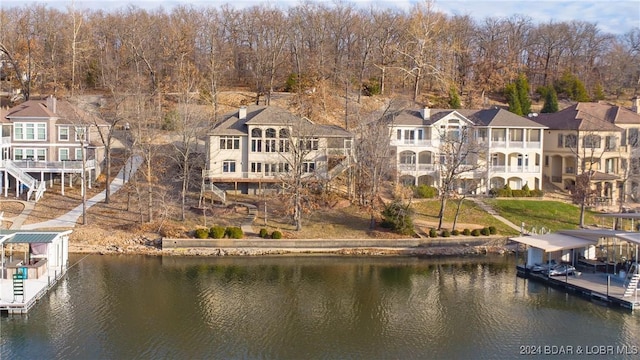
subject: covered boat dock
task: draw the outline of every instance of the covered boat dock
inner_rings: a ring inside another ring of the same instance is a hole
[[[59,231],[32,231],[0,230],[0,314],[19,314],[26,313],[66,272],[68,264],[69,235],[73,230]]]
[[[518,276],[545,283],[582,296],[633,310],[640,307],[638,296],[638,284],[640,277],[638,266],[638,244],[640,244],[640,233],[600,229],[594,230],[586,229],[582,230],[567,230],[549,234],[513,237],[509,239],[527,246],[525,263],[517,265]],[[572,266],[577,269],[571,273],[567,271],[561,276],[552,276],[550,271],[538,271],[552,262]],[[622,256],[623,250],[631,256]],[[601,256],[595,255],[599,252]]]

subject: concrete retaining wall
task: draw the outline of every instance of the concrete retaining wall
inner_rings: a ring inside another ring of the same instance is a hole
[[[479,238],[475,237],[465,238],[408,239],[281,239],[277,240],[271,239],[241,239],[237,240],[225,239],[186,239],[162,238],[162,249],[188,248],[398,248],[421,247],[466,246],[480,246],[502,240],[507,241],[502,237],[483,237]]]

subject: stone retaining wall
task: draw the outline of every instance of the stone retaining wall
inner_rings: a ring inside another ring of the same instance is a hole
[[[280,239],[276,240],[272,239],[241,239],[237,240],[227,239],[188,239],[162,238],[162,249],[197,248],[278,248],[282,249],[293,248],[311,248],[324,249],[347,248],[402,248],[425,247],[472,246],[481,246],[490,243],[494,245],[504,245],[507,239],[503,237],[465,237],[463,238],[408,239]]]

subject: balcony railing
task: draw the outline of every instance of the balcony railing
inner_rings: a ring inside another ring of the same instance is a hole
[[[434,142],[433,141],[429,139],[430,140],[392,140],[391,143],[392,146],[414,146],[429,147],[434,146]]]
[[[82,161],[78,160],[54,161],[46,161],[24,160],[12,162],[18,167],[26,171],[49,170],[82,170]],[[85,168],[88,170],[94,169],[96,163],[94,159],[86,160]]]

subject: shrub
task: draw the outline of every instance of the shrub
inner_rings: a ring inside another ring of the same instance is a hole
[[[421,198],[434,198],[438,195],[438,191],[437,188],[431,186],[425,185],[420,185],[416,187],[415,188],[414,192],[416,197]]]
[[[239,239],[243,238],[243,233],[241,228],[237,227],[227,227],[225,231],[225,235],[231,239]]]
[[[494,226],[489,226],[488,229],[489,229],[489,233],[492,235],[498,234],[497,233],[497,228]]]
[[[429,233],[429,237],[434,238],[438,236],[437,232],[435,228],[430,228]]]
[[[451,231],[451,235],[456,236],[460,235],[460,231],[456,229],[455,229]]]
[[[542,197],[544,194],[542,190],[536,189],[535,190],[531,190],[531,196],[534,197]]]
[[[412,235],[414,232],[414,228],[412,218],[411,219],[412,213],[411,208],[399,201],[394,201],[384,207],[386,208],[382,212],[383,219],[382,226],[388,228],[397,233],[404,235]]]
[[[276,230],[272,232],[271,237],[273,239],[281,239],[282,237],[282,233],[279,231]]]
[[[445,229],[443,231],[442,229],[441,236],[444,237],[449,237],[451,236],[451,232],[449,230]]]
[[[528,196],[524,190],[512,190],[511,192],[511,196],[514,197],[526,197]]]
[[[531,196],[530,191],[530,190],[527,183],[525,183],[525,185],[521,188],[523,189],[521,189],[524,194],[524,196],[528,197]]]
[[[259,232],[259,236],[262,238],[266,238],[269,237],[269,234],[267,229],[263,228],[261,228]]]
[[[225,235],[225,231],[226,231],[224,227],[215,225],[209,229],[209,237],[216,239],[220,239],[224,237]]]
[[[208,238],[209,233],[208,229],[204,228],[199,228],[195,230],[195,237],[199,239],[204,239]]]
[[[463,235],[468,236],[471,234],[471,230],[467,228],[466,227],[463,231]]]
[[[480,229],[476,229],[472,230],[470,234],[473,236],[476,236],[474,237],[480,236],[481,232],[480,234]]]
[[[480,230],[480,234],[485,235],[483,236],[487,236],[490,235],[490,231],[489,228],[485,227],[481,229]]]

